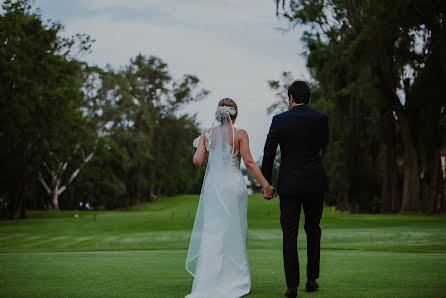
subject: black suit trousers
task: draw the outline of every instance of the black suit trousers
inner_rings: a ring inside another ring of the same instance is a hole
[[[283,233],[283,254],[286,282],[288,287],[298,287],[300,281],[299,262],[298,258],[297,241],[301,206],[303,206],[305,218],[304,230],[307,236],[307,281],[319,278],[320,262],[320,244],[321,234],[320,221],[322,214],[324,199],[324,192],[319,193],[304,193],[293,195],[280,196],[280,212],[281,210],[280,220]]]

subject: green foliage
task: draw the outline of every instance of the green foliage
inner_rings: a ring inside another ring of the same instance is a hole
[[[128,157],[126,153],[118,144],[108,137],[98,139],[95,151],[95,157],[83,169],[83,174],[78,179],[76,183],[72,188],[69,195],[70,200],[64,196],[64,209],[72,209],[79,208],[80,202],[84,207],[87,202],[90,206],[102,209],[107,209],[118,208],[122,206],[122,199],[126,193],[126,187],[124,180],[126,173],[126,166],[128,162]]]
[[[74,144],[81,140],[87,140],[88,132],[84,129],[85,121],[76,107],[82,99],[82,94],[76,85],[75,76],[79,69],[79,64],[68,57],[77,38],[67,39],[58,36],[63,27],[57,23],[47,25],[42,23],[40,16],[33,11],[28,1],[5,1],[2,5],[3,12],[0,17],[0,95],[0,158],[3,168],[3,174],[0,181],[0,198],[1,202],[0,215],[14,218],[25,215],[25,193],[36,182],[41,163],[51,155],[70,154]],[[82,39],[82,49],[88,49],[88,39]]]
[[[317,94],[312,97],[318,101],[310,103],[316,108],[329,114],[331,139],[327,154],[324,158],[330,181],[329,201],[342,209],[366,212],[375,212],[377,202],[382,201],[381,209],[385,212],[413,211],[440,212],[445,205],[442,173],[439,164],[439,150],[445,146],[444,127],[442,120],[445,116],[446,97],[440,89],[446,78],[446,58],[438,54],[446,48],[445,5],[443,1],[389,1],[282,1],[278,0],[276,9],[294,26],[302,24],[311,25],[301,38],[306,46],[307,67],[317,83],[313,88]],[[270,85],[274,91],[281,84],[277,83]],[[420,183],[423,183],[424,193],[420,193]],[[284,83],[291,80],[283,77]]]
[[[16,218],[25,216],[25,208],[46,208],[59,206],[63,209],[82,208],[87,205],[97,208],[111,208],[130,207],[138,202],[143,202],[162,194],[199,193],[203,169],[193,167],[191,159],[193,153],[192,140],[200,133],[195,117],[180,114],[183,105],[206,96],[208,91],[200,88],[200,81],[196,76],[188,74],[177,79],[172,77],[165,62],[158,57],[139,55],[132,59],[128,65],[119,70],[90,66],[73,58],[80,52],[90,51],[92,41],[88,35],[78,34],[70,38],[60,36],[63,26],[59,23],[44,24],[29,0],[4,1],[0,18],[0,158],[4,170],[0,180],[0,217]],[[39,176],[50,186],[51,203],[47,193],[39,182]],[[60,193],[60,205],[55,194],[65,187],[66,191]]]
[[[85,81],[86,101],[90,104],[85,106],[86,112],[92,120],[97,131],[106,134],[128,157],[125,163],[125,173],[121,178],[125,186],[126,191],[122,195],[120,207],[128,207],[140,202],[145,202],[156,196],[183,193],[199,193],[203,169],[193,167],[191,160],[193,153],[192,140],[200,134],[195,118],[185,115],[180,115],[181,107],[191,101],[200,99],[207,95],[208,91],[199,89],[199,79],[192,75],[186,75],[179,79],[175,79],[170,75],[166,64],[161,59],[151,56],[147,57],[140,54],[130,61],[129,65],[119,70],[114,70],[110,68],[103,70],[96,67],[86,67],[83,76]]]

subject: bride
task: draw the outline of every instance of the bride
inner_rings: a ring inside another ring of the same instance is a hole
[[[265,193],[273,195],[274,189],[264,177],[250,154],[248,134],[243,129],[235,129],[233,125],[238,115],[237,105],[232,99],[224,98],[218,104],[214,122],[210,129],[205,130],[194,142],[196,149],[193,159],[194,165],[199,166],[207,159],[207,166],[204,178],[185,266],[187,271],[194,277],[191,293],[185,298],[240,297],[249,293],[251,286],[251,278],[247,252],[247,213],[248,197],[246,184],[240,169],[240,161],[242,157],[248,171],[262,186]]]

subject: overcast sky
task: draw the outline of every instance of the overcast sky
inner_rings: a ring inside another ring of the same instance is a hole
[[[176,77],[186,74],[196,74],[202,82],[202,87],[211,91],[207,99],[185,106],[184,112],[196,114],[202,128],[210,127],[219,98],[230,97],[236,101],[239,111],[236,127],[245,129],[249,134],[252,155],[256,161],[263,155],[263,145],[273,116],[267,114],[266,109],[275,100],[273,92],[268,88],[267,80],[278,79],[282,71],[291,71],[295,78],[308,80],[310,76],[305,67],[305,60],[300,54],[303,50],[298,29],[284,33],[275,28],[287,28],[286,21],[277,19],[275,15],[275,0],[188,0],[35,0],[36,7],[40,7],[43,19],[57,20],[65,25],[66,34],[87,33],[95,40],[92,53],[81,57],[84,61],[104,67],[107,63],[117,67],[127,65],[131,57],[135,57],[138,53],[157,56],[169,65],[170,72]]]

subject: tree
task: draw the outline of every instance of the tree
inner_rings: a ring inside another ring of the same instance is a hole
[[[79,34],[71,38],[64,38],[59,35],[63,27],[60,23],[44,24],[37,10],[33,10],[29,0],[5,1],[2,5],[3,10],[0,16],[0,142],[0,160],[3,166],[3,174],[0,181],[0,217],[25,217],[25,203],[34,208],[47,208],[51,203],[52,209],[79,208],[87,205],[97,208],[112,208],[129,207],[160,195],[199,191],[202,169],[193,168],[190,158],[193,152],[192,141],[200,132],[195,117],[181,114],[181,107],[191,101],[198,100],[206,96],[209,92],[200,88],[200,80],[195,75],[185,75],[179,78],[173,78],[168,71],[167,64],[158,57],[138,55],[125,67],[115,71],[110,65],[103,69],[78,61],[73,57],[80,52],[89,51],[92,41],[88,36]]]
[[[346,188],[336,190],[336,202],[346,202],[347,209],[356,209],[353,205],[358,204],[359,210],[366,211],[367,204],[372,207],[381,187],[382,212],[441,210],[443,197],[442,182],[444,178],[439,170],[439,151],[445,143],[441,132],[444,115],[445,97],[438,89],[445,74],[445,59],[436,54],[445,49],[445,4],[441,1],[393,1],[389,2],[375,1],[302,1],[289,1],[289,8],[285,8],[286,1],[276,1],[278,15],[280,3],[283,10],[281,14],[293,24],[309,24],[313,28],[304,34],[303,39],[308,49],[308,66],[314,78],[318,81],[325,99],[333,103],[332,140],[329,152],[336,153],[330,161],[330,168],[335,169],[335,164],[342,164],[336,175],[334,187],[339,187],[341,182]],[[431,185],[422,195],[422,183]],[[403,184],[399,177],[403,172]]]
[[[94,154],[94,152],[87,154],[84,153],[83,149],[78,147],[73,153],[73,155],[77,153],[78,149],[81,153],[82,159],[82,163],[75,168],[73,172],[69,175],[67,181],[63,181],[62,179],[69,163],[69,161],[61,161],[51,150],[49,155],[53,158],[51,163],[47,161],[43,161],[43,165],[47,171],[50,177],[49,181],[52,183],[47,183],[41,172],[38,173],[38,179],[41,183],[50,197],[53,209],[59,210],[59,202],[58,198],[66,189],[68,185],[72,183],[73,181],[78,175],[82,167],[86,165],[92,158]]]
[[[76,106],[82,98],[82,94],[75,83],[76,74],[79,70],[79,64],[69,56],[77,45],[82,52],[90,48],[90,40],[88,36],[81,35],[71,38],[63,38],[58,35],[63,28],[60,23],[43,24],[40,15],[34,11],[28,0],[14,1],[7,0],[2,4],[3,12],[0,16],[0,92],[0,159],[3,166],[3,174],[0,181],[0,196],[2,203],[2,215],[11,218],[25,217],[25,195],[32,184],[37,182],[38,173],[52,148],[68,146],[64,141],[76,136],[78,131],[82,131],[83,119]]]
[[[141,54],[130,60],[130,64],[119,70],[115,70],[110,67],[104,70],[94,67],[85,68],[85,92],[89,105],[85,107],[86,112],[95,124],[97,132],[108,136],[127,156],[123,180],[125,185],[124,204],[127,208],[139,202],[147,201],[156,196],[174,194],[182,192],[198,191],[197,186],[201,178],[202,169],[193,168],[190,158],[193,148],[190,143],[200,133],[195,118],[184,115],[178,115],[182,105],[194,100],[199,100],[207,95],[208,91],[199,88],[199,79],[192,75],[185,75],[178,79],[173,78],[169,73],[166,63],[159,58],[151,56],[147,57]]]

